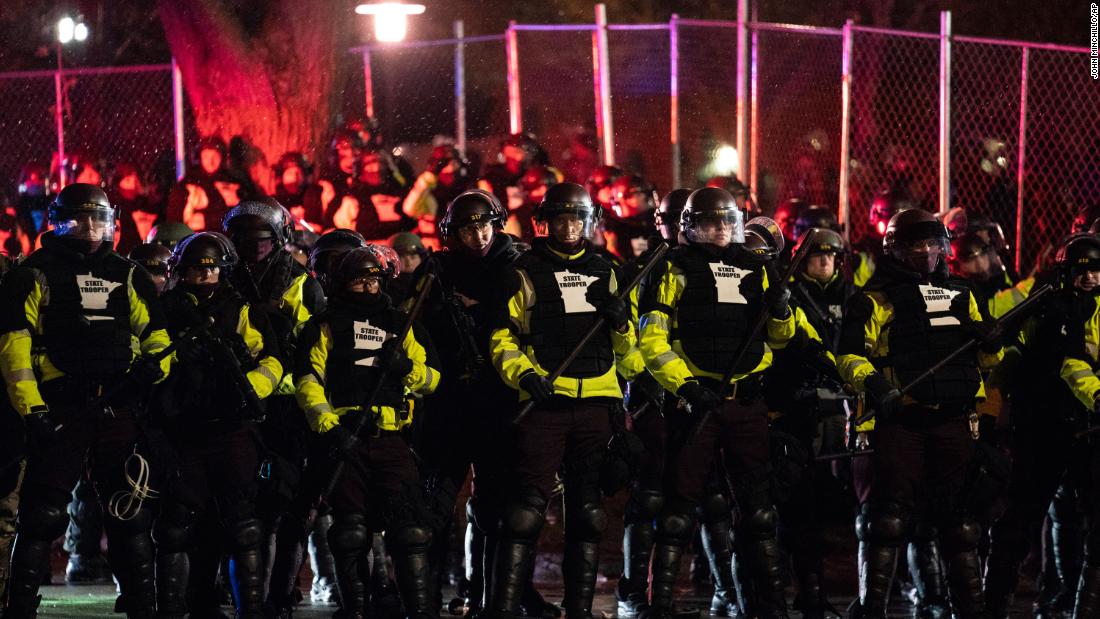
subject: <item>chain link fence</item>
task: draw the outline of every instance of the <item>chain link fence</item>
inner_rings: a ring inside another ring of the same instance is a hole
[[[147,179],[151,177],[158,162],[174,167],[175,158],[172,80],[170,65],[64,70],[61,74],[61,103],[65,159],[91,162],[106,181],[114,166],[124,162],[135,165]],[[0,74],[0,134],[5,135],[5,147],[0,153],[0,176],[3,201],[10,204],[16,197],[21,170],[30,163],[50,169],[56,182],[58,145],[57,122],[56,71]]]

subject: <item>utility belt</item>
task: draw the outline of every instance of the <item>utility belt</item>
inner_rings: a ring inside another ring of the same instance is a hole
[[[103,395],[111,390],[114,385],[101,381],[86,380],[65,375],[39,384],[39,391],[47,405],[52,409],[69,409],[99,416],[104,418],[133,417],[138,396],[144,396],[144,392],[139,394],[140,386],[135,385],[135,391],[120,394],[109,402],[104,402],[102,406],[93,406]]]

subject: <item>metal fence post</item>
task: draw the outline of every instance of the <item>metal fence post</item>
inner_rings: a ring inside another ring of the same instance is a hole
[[[455,107],[455,139],[456,149],[465,156],[466,151],[466,108],[465,85],[464,56],[464,24],[462,20],[456,20],[453,25],[454,36],[456,40],[454,55],[454,85]]]
[[[736,94],[737,98],[736,113],[736,147],[738,151],[738,167],[737,176],[743,179],[749,167],[748,152],[749,146],[748,92],[748,55],[749,49],[748,40],[749,0],[738,0],[737,12],[736,77]]]
[[[62,76],[62,49],[60,44],[58,44],[57,51],[57,69],[55,73],[55,119],[57,138],[59,185],[59,189],[65,187],[67,180],[65,166],[65,152],[63,118],[64,110]]]
[[[673,13],[670,18],[669,26],[670,42],[670,136],[672,171],[672,184],[674,189],[682,186],[681,167],[681,149],[679,119],[679,101],[678,97],[679,81],[679,14]]]
[[[597,132],[602,144],[601,152],[603,165],[615,165],[614,134],[611,101],[606,5],[598,2],[595,7],[595,18],[597,27],[593,32],[594,70],[594,76],[596,95],[596,118]]]
[[[1015,251],[1015,267],[1017,273],[1023,273],[1023,264],[1024,201],[1026,172],[1025,164],[1026,146],[1027,109],[1028,79],[1029,47],[1022,47],[1021,74],[1020,115],[1019,125],[1017,165],[1017,189]]]
[[[758,115],[757,82],[757,57],[759,38],[759,30],[752,28],[751,33],[750,67],[749,74],[750,128],[749,132],[750,142],[749,151],[750,159],[748,175],[743,181],[748,185],[751,197],[754,202],[758,202],[757,180],[758,168],[758,125],[759,119]]]
[[[522,117],[520,91],[517,36],[515,28],[516,21],[510,20],[505,39],[509,112],[510,132],[514,134],[522,132]]]
[[[841,100],[840,155],[838,201],[838,218],[842,228],[845,240],[849,240],[851,231],[849,196],[850,122],[851,95],[852,81],[851,66],[853,47],[853,21],[848,19],[842,29]]]
[[[940,53],[939,142],[939,213],[944,214],[950,209],[950,150],[951,108],[950,102],[951,86],[951,11],[940,11]]]
[[[171,71],[173,106],[174,140],[175,144],[176,168],[177,180],[183,177],[186,171],[186,159],[184,127],[184,109],[182,73],[173,55],[171,62]]]
[[[368,118],[374,118],[375,114],[374,103],[373,85],[371,65],[371,55],[369,49],[363,48],[362,55],[364,70],[365,96],[365,110]]]

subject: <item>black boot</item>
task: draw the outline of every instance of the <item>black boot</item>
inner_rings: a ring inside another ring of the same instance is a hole
[[[977,550],[981,535],[981,528],[975,520],[966,520],[943,531],[944,558],[947,565],[946,577],[949,591],[951,604],[955,617],[962,619],[980,618],[985,616],[985,607],[982,586],[981,565]]]
[[[1074,612],[1073,616],[1077,618],[1100,617],[1100,565],[1090,565],[1086,562],[1082,569],[1078,587]]]
[[[41,600],[38,590],[41,583],[50,570],[49,559],[51,540],[32,539],[23,534],[17,534],[12,550],[10,580],[8,586],[8,599],[2,616],[6,619],[33,619],[36,615],[37,609]]]
[[[404,605],[406,617],[424,619],[439,617],[440,606],[433,606],[429,589],[430,571],[428,557],[428,550],[431,543],[431,532],[425,527],[413,527],[409,526],[387,534],[387,546],[391,549],[397,587]]]
[[[938,544],[936,543],[934,533],[930,537],[919,534],[923,525],[917,525],[914,537],[909,546],[907,555],[909,568],[915,586],[917,598],[915,613],[916,619],[949,619],[950,615],[947,604],[947,592]]]
[[[341,514],[329,529],[328,538],[334,561],[336,575],[340,590],[340,613],[346,617],[361,617],[366,615],[368,583],[370,576],[370,562],[369,557],[372,545],[372,537],[367,528],[365,515],[361,514]]]
[[[468,502],[467,509],[468,519],[464,543],[466,589],[464,593],[464,603],[469,613],[477,613],[484,605],[485,577],[486,535],[472,520],[470,507]]]
[[[732,533],[731,534],[732,523],[726,520],[711,522],[704,522],[700,529],[703,547],[709,564],[714,590],[711,602],[710,615],[718,617],[740,618],[744,616],[738,600],[734,575]]]
[[[584,619],[592,615],[592,608],[595,591],[595,581],[597,576],[599,551],[598,542],[567,540],[565,547],[562,565],[564,588],[563,609],[567,619]]]
[[[186,552],[160,552],[156,560],[157,582],[157,599],[158,619],[183,619],[187,612],[186,594],[187,590],[189,570],[189,562]]]
[[[781,619],[788,616],[785,597],[786,579],[783,561],[777,538],[776,524],[778,519],[772,494],[772,479],[771,466],[766,466],[742,475],[735,488],[735,496],[740,507],[741,517],[737,533],[739,560],[744,562],[751,579],[754,605],[748,614],[767,619]]]
[[[491,610],[498,615],[518,615],[524,590],[533,572],[535,548],[530,544],[522,542],[502,539],[499,543],[493,568],[494,580],[490,594]]]
[[[307,518],[298,517],[288,512],[280,520],[278,533],[274,536],[275,546],[271,564],[267,599],[270,607],[279,612],[284,613],[291,610],[302,598],[298,587],[298,576],[305,559],[305,549],[308,531],[312,524]]]
[[[857,520],[857,536],[859,540],[858,558],[860,599],[853,607],[852,616],[871,618],[885,617],[897,557],[898,547],[903,536],[904,526],[898,510],[889,510],[884,513],[872,513],[866,508]],[[877,532],[873,536],[871,532],[872,528]]]
[[[631,619],[637,616],[646,606],[646,595],[649,567],[654,538],[654,527],[651,521],[627,523],[624,528],[623,547],[624,572],[616,587],[617,615],[620,619]]]
[[[147,510],[142,510],[139,514],[130,520],[122,522],[113,519],[107,520],[109,561],[120,584],[120,588],[125,601],[125,612],[130,619],[152,618],[156,613],[155,552],[149,529],[152,523],[152,514]]]

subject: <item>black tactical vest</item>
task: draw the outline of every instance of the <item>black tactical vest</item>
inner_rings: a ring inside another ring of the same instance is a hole
[[[941,284],[920,284],[909,282],[890,283],[879,289],[893,307],[894,318],[886,327],[882,336],[887,338],[889,352],[885,357],[871,359],[875,366],[893,368],[899,386],[907,385],[919,375],[971,339],[966,326],[969,322],[969,289],[959,280],[949,279]],[[953,408],[973,405],[980,384],[977,351],[961,355],[913,388],[907,395],[924,404]]]
[[[36,339],[36,345],[44,347],[47,357],[61,371],[74,378],[101,382],[119,378],[128,370],[133,354],[131,343],[130,310],[128,283],[134,264],[112,252],[81,263],[68,258],[58,251],[43,247],[23,263],[43,279],[47,291],[40,309],[43,320],[43,335]]]
[[[229,374],[230,369],[221,367],[212,354],[199,362],[179,360],[161,390],[172,400],[163,404],[166,409],[170,409],[169,416],[186,414],[188,419],[237,421],[242,412],[239,407],[242,397]],[[204,323],[208,317],[214,319],[205,335],[215,338],[233,354],[245,374],[258,366],[258,360],[253,358],[237,329],[241,312],[247,302],[228,284],[224,284],[216,290],[211,298],[198,306],[182,286],[170,290],[163,296],[162,302],[170,335],[176,341],[192,327]]]
[[[329,325],[332,341],[332,348],[329,352],[325,372],[326,391],[333,406],[340,407],[366,405],[365,399],[381,373],[380,362],[381,347],[387,340],[399,336],[405,319],[403,314],[388,303],[380,303],[375,307],[364,307],[336,301],[318,320]],[[371,405],[398,407],[403,403],[404,390],[402,377],[389,372],[377,398]]]
[[[610,298],[611,264],[588,248],[583,256],[574,260],[566,260],[555,255],[543,244],[537,244],[536,248],[520,257],[515,268],[526,273],[533,287],[535,303],[531,309],[530,334],[520,334],[521,343],[533,347],[535,357],[541,367],[548,371],[554,371],[569,354],[598,317],[597,309]],[[563,375],[572,378],[590,378],[604,375],[613,367],[615,360],[608,328],[590,339]]]
[[[738,260],[736,251],[732,249],[724,253],[721,258],[709,258],[701,248],[689,245],[675,248],[670,254],[670,261],[684,272],[685,287],[674,311],[676,328],[671,337],[680,341],[684,352],[693,364],[702,370],[724,375],[747,338],[754,322],[762,310],[763,280],[763,268]],[[762,329],[749,346],[736,372],[748,373],[758,365],[764,355],[766,334]]]

